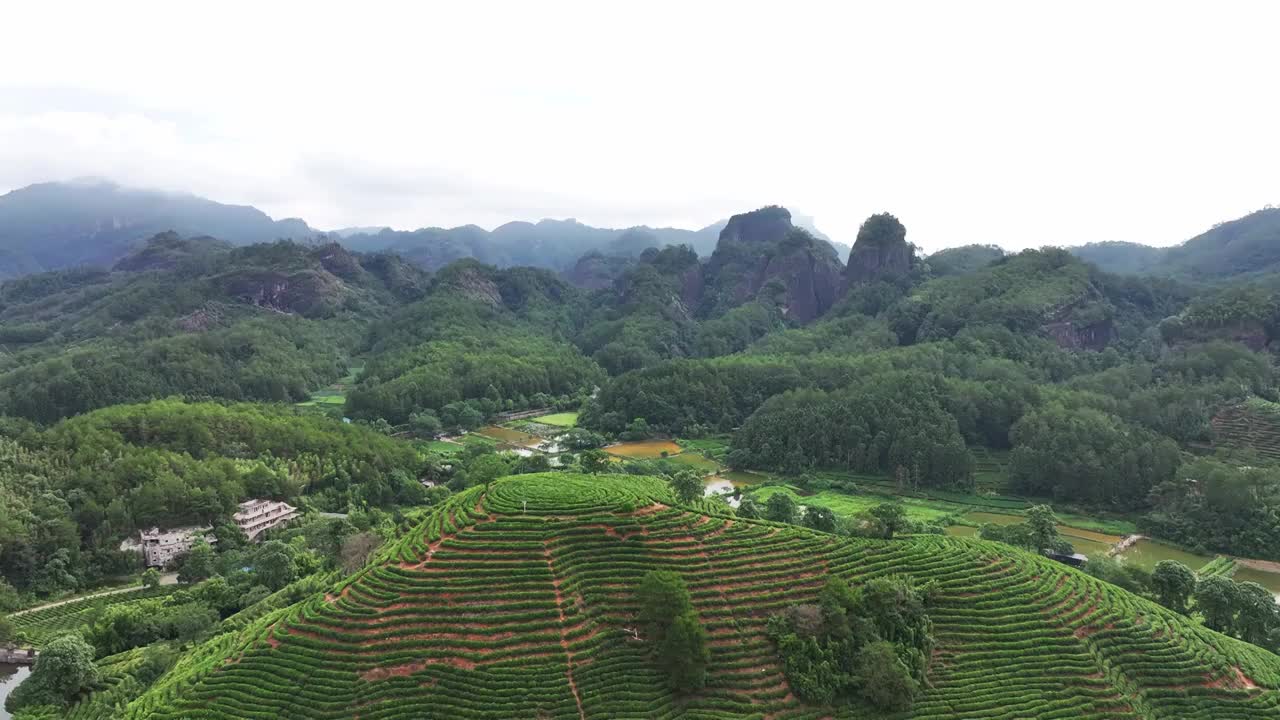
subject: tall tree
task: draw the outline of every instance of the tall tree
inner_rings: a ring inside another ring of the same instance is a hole
[[[706,635],[694,610],[687,587],[680,576],[672,572],[651,570],[644,575],[637,590],[637,599],[640,609],[638,620],[645,628],[656,659],[667,675],[669,685],[678,692],[686,692],[698,689],[705,685],[706,668],[710,658]]]
[[[1156,564],[1151,577],[1151,581],[1159,602],[1166,607],[1181,613],[1187,613],[1187,604],[1196,588],[1196,577],[1193,571],[1185,565],[1175,560],[1162,560]]]
[[[1030,537],[1036,550],[1055,549],[1059,539],[1059,534],[1057,528],[1057,519],[1051,507],[1044,504],[1039,504],[1027,509],[1027,523],[1030,533]]]
[[[297,574],[297,569],[293,553],[289,546],[279,540],[273,540],[264,543],[255,558],[255,571],[262,584],[273,590],[278,590],[293,581]]]
[[[700,476],[694,470],[680,470],[670,478],[670,485],[678,500],[683,504],[691,504],[703,496],[703,484]]]
[[[658,652],[659,661],[666,668],[669,685],[677,692],[689,692],[702,688],[706,683],[707,667],[710,661],[710,651],[705,630],[692,610],[687,610],[675,617]]]
[[[765,518],[772,521],[786,523],[794,523],[798,510],[797,504],[790,494],[783,492],[777,492],[770,496],[766,503]]]
[[[637,598],[639,605],[639,621],[645,628],[650,639],[660,644],[676,616],[693,609],[690,594],[684,581],[680,576],[670,571],[650,570],[643,576],[637,590]]]
[[[831,509],[818,506],[810,505],[806,507],[802,520],[802,524],[807,527],[824,532],[835,532],[836,528],[836,518],[834,513]]]
[[[95,649],[79,634],[72,633],[59,636],[51,640],[42,647],[29,678],[15,689],[6,702],[5,708],[12,711],[31,705],[68,705],[98,681],[99,673],[94,661]]]
[[[1194,593],[1197,608],[1203,616],[1205,625],[1220,632],[1228,633],[1232,631],[1238,599],[1235,583],[1230,578],[1222,576],[1209,576],[1198,581]]]
[[[193,545],[186,557],[179,573],[179,580],[188,583],[198,582],[207,579],[215,574],[217,570],[217,558],[212,547],[202,539],[198,539]]]
[[[892,539],[896,532],[906,525],[906,514],[903,505],[899,502],[895,502],[882,503],[871,508],[870,513],[880,523],[885,539]]]

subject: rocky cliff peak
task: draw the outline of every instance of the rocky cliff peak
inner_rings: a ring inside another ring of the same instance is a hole
[[[835,252],[829,244],[792,225],[790,212],[782,207],[772,206],[732,217],[721,232],[717,247],[704,271],[703,314],[715,316],[751,300],[771,281],[777,280],[786,291],[782,300],[788,317],[804,324],[825,313],[838,298],[843,284],[841,276],[843,269]]]
[[[790,211],[780,206],[768,206],[757,210],[732,216],[720,233],[718,246],[727,242],[753,244],[775,243],[781,241],[793,228]]]
[[[899,276],[907,274],[916,263],[915,248],[905,240],[906,229],[898,219],[888,212],[870,216],[861,226],[850,254],[846,275],[851,284],[869,283],[887,276]]]

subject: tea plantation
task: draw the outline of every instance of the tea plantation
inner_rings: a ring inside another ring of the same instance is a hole
[[[236,635],[224,636],[192,653],[124,712],[131,720],[506,718],[865,718],[864,710],[807,706],[791,693],[764,629],[768,615],[793,603],[811,602],[830,574],[856,583],[881,575],[907,572],[920,583],[936,582],[936,600],[929,610],[937,640],[927,689],[910,714],[915,718],[1280,718],[1280,657],[1217,634],[1167,610],[1046,559],[975,540],[925,535],[890,541],[851,540],[798,528],[716,515],[713,507],[679,508],[663,482],[647,478],[552,474],[515,476],[455,496],[416,531],[382,552],[377,561],[324,594],[267,615]],[[671,695],[635,631],[634,590],[646,569],[670,569],[684,576],[712,647],[708,687],[687,698]]]

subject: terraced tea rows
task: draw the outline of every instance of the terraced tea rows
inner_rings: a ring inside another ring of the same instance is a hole
[[[1280,422],[1274,414],[1254,410],[1247,403],[1222,409],[1211,419],[1215,444],[1226,447],[1244,449],[1250,449],[1267,458],[1280,460]]]
[[[38,646],[55,636],[66,631],[81,629],[101,611],[110,606],[121,604],[129,604],[169,594],[178,588],[170,585],[153,588],[145,588],[132,592],[112,594],[78,600],[10,616],[14,626],[25,634],[29,642]]]
[[[853,716],[851,711],[805,706],[792,695],[763,629],[769,614],[792,603],[812,601],[829,573],[857,582],[902,571],[935,584],[937,600],[931,610],[939,643],[931,668],[932,685],[910,716],[920,718],[1248,718],[1280,717],[1280,659],[1263,651],[1205,630],[1170,612],[1050,561],[978,541],[929,536],[893,541],[855,541],[798,529],[675,508],[664,484],[652,479],[550,474],[510,478],[457,496],[368,568],[324,594],[262,619],[242,633],[200,650],[128,709],[127,718],[164,720],[241,718],[397,720],[411,718],[809,718]],[[685,578],[712,643],[709,685],[691,698],[676,698],[667,691],[635,630],[633,592],[642,574],[650,568],[673,569]]]

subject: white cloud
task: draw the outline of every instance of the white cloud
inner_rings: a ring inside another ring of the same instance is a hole
[[[904,219],[911,239],[930,249],[969,242],[996,242],[1011,248],[1120,238],[1167,245],[1280,198],[1273,168],[1280,164],[1280,97],[1274,91],[1276,5],[1269,3],[1082,2],[1057,6],[1016,2],[790,3],[255,3],[226,2],[202,6],[173,3],[30,3],[9,9],[0,57],[0,187],[89,174],[257,205],[275,216],[301,216],[319,227],[378,224],[410,227],[572,216],[601,225],[666,224],[694,227],[774,201],[804,209],[832,236],[849,242],[866,214],[888,209]]]

